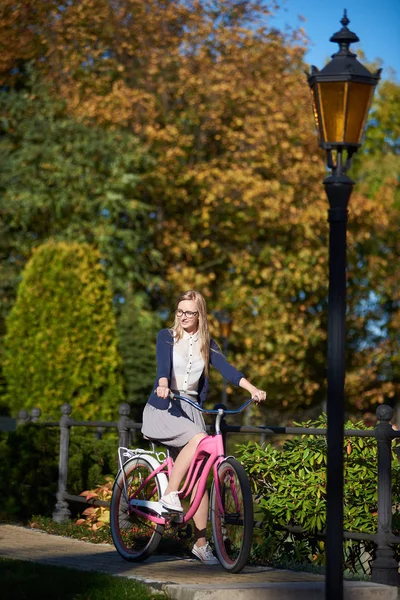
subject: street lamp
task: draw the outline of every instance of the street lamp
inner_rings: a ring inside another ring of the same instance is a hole
[[[220,336],[222,343],[222,347],[223,353],[226,357],[228,353],[229,341],[232,325],[232,319],[229,314],[225,311],[216,311],[214,314],[219,324],[220,332]],[[222,404],[226,405],[227,397],[227,383],[225,379],[223,381],[222,400]]]
[[[346,276],[346,245],[347,207],[354,183],[346,174],[353,155],[361,145],[361,139],[375,87],[380,77],[380,69],[374,75],[360,63],[349,48],[350,44],[359,41],[357,35],[348,29],[349,20],[345,11],[341,22],[342,28],[329,39],[339,44],[339,51],[332,55],[332,60],[320,71],[313,65],[307,79],[312,93],[314,114],[320,146],[327,152],[327,166],[333,173],[323,181],[329,202],[328,218],[329,224],[329,276],[327,374],[327,517],[326,544],[327,560],[325,594],[326,600],[343,600],[343,467],[344,411],[345,348]]]

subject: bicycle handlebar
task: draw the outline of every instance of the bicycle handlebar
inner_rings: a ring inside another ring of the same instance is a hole
[[[237,414],[241,412],[249,406],[254,401],[258,400],[258,398],[251,398],[245,402],[242,406],[235,410],[221,409],[223,408],[215,409],[203,409],[200,405],[188,398],[174,393],[171,390],[169,394],[171,400],[182,400],[186,402],[201,412],[205,414],[215,415],[222,414],[228,414],[232,415]]]

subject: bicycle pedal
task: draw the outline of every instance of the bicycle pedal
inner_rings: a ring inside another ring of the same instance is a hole
[[[172,522],[177,523],[183,523],[183,520],[184,514],[180,512],[169,510],[166,511],[161,513],[161,517],[162,517]]]
[[[174,513],[172,516],[171,521],[176,524],[180,524],[183,523],[184,516],[183,513]]]

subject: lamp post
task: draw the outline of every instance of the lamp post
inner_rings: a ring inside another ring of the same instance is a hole
[[[328,217],[329,225],[329,276],[327,374],[327,513],[326,546],[327,559],[325,593],[326,600],[343,600],[343,469],[344,413],[345,347],[346,280],[346,246],[347,208],[354,183],[346,174],[353,155],[361,145],[361,139],[375,87],[379,80],[380,70],[373,74],[360,63],[349,48],[350,44],[359,41],[357,35],[348,29],[349,20],[345,11],[341,22],[342,28],[329,39],[339,44],[339,51],[332,55],[332,60],[320,71],[313,65],[307,79],[312,93],[314,113],[320,146],[327,152],[327,165],[332,173],[323,181],[329,203]]]
[[[219,324],[220,332],[220,336],[222,343],[222,347],[223,353],[226,357],[228,353],[229,343],[229,339],[231,331],[232,325],[232,319],[229,314],[225,311],[216,311],[214,314]],[[226,405],[227,399],[227,384],[225,378],[223,381],[222,400],[222,404]]]

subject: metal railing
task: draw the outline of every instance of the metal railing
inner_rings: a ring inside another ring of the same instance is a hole
[[[371,578],[373,582],[396,586],[400,585],[399,566],[395,558],[394,545],[400,544],[400,536],[393,535],[392,526],[392,511],[393,507],[392,490],[392,446],[393,440],[400,437],[400,431],[395,430],[390,422],[393,417],[393,409],[386,405],[380,405],[376,411],[377,421],[376,428],[369,430],[360,430],[346,429],[344,433],[345,437],[354,437],[375,438],[377,443],[378,491],[378,519],[377,532],[373,534],[349,531],[342,532],[344,539],[372,541],[376,544],[375,557],[371,565]],[[109,502],[95,499],[88,500],[84,497],[69,494],[67,488],[70,435],[71,427],[92,427],[101,432],[108,428],[117,429],[119,437],[119,446],[129,447],[132,433],[141,430],[141,423],[136,423],[129,418],[130,405],[125,403],[119,406],[119,420],[114,422],[100,421],[79,421],[71,418],[72,406],[64,403],[61,408],[61,417],[59,421],[39,422],[40,409],[33,409],[30,417],[26,411],[19,412],[19,423],[36,422],[43,426],[60,426],[59,472],[57,498],[53,519],[59,523],[67,521],[72,517],[69,508],[69,502],[79,502],[91,505],[109,507]],[[260,435],[264,439],[269,436],[280,435],[302,435],[327,436],[327,430],[317,428],[274,426],[245,426],[229,425],[222,419],[221,429],[226,441],[226,435],[230,433]],[[287,527],[288,531],[297,534],[306,533],[299,527]],[[209,425],[207,431],[213,430]]]
[[[400,586],[399,564],[395,558],[394,545],[400,544],[400,536],[393,535],[392,526],[392,512],[393,508],[392,489],[392,440],[400,438],[400,431],[394,429],[390,422],[393,417],[393,409],[386,405],[382,405],[377,408],[376,414],[378,423],[373,430],[362,430],[344,429],[344,437],[352,437],[375,438],[377,442],[378,492],[378,519],[377,532],[373,534],[349,531],[343,531],[343,539],[351,539],[359,541],[373,541],[376,545],[375,557],[371,566],[371,578],[373,582],[396,586]],[[225,433],[236,433],[259,434],[270,436],[281,434],[290,435],[327,435],[327,429],[297,427],[251,426],[235,426],[223,424],[221,429]],[[297,534],[306,533],[301,527],[287,527],[288,531]],[[400,503],[400,498],[396,501]]]

